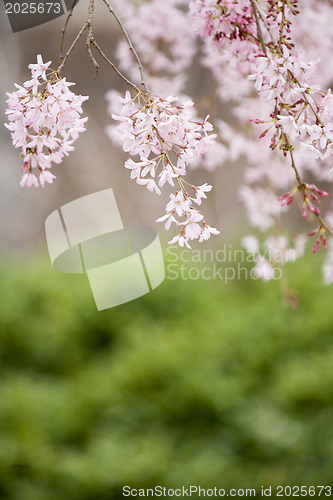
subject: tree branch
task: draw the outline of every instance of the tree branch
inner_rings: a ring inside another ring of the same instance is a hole
[[[256,4],[256,0],[250,0],[252,7],[253,12],[256,24],[257,30],[257,35],[262,49],[265,54],[267,53],[266,45],[264,41],[263,35],[262,33],[258,15],[258,9]]]
[[[93,37],[90,39],[90,43],[94,46],[101,56],[113,69],[125,82],[133,88],[139,93],[142,94],[142,92],[137,85],[136,85],[126,78],[118,69],[109,59],[102,50],[100,46],[99,46],[96,41]]]
[[[115,18],[119,25],[127,41],[130,50],[133,54],[137,62],[139,68],[141,79],[141,84],[143,87],[146,93],[150,93],[150,91],[145,81],[144,71],[143,66],[139,57],[136,51],[128,34],[124,25],[113,8],[108,1],[109,0],[103,0],[110,12]]]
[[[66,54],[57,70],[58,73],[60,73],[70,54],[76,45],[79,39],[87,28],[89,27],[88,23],[86,22],[82,27],[77,35],[70,48]]]
[[[99,69],[99,65],[96,60],[91,50],[91,43],[92,43],[94,39],[93,34],[93,17],[95,6],[94,0],[90,0],[88,10],[88,22],[87,20],[88,28],[88,33],[86,42],[86,46],[89,56],[91,63],[94,65],[96,73],[95,74],[95,80],[97,77]]]
[[[73,14],[74,9],[78,0],[74,0],[73,3],[72,7],[67,17],[64,25],[62,29],[62,33],[60,50],[58,66],[60,66],[62,62],[64,57],[63,52],[64,42],[65,34],[69,21]]]
[[[295,173],[295,176],[299,186],[299,188],[302,188],[303,194],[305,197],[304,190],[305,184],[301,177],[300,173],[299,173],[294,160],[293,151],[291,148],[289,151],[291,161],[291,165]],[[326,231],[332,236],[333,236],[333,232],[332,230],[327,224],[324,220],[321,215],[315,212],[314,214],[317,218],[320,223],[321,227]],[[288,138],[287,134],[283,133],[283,137],[285,141],[288,146],[291,146],[290,142]]]

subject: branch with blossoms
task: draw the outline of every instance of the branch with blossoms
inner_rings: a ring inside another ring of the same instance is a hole
[[[52,61],[44,63],[40,54],[37,58],[37,64],[29,65],[32,78],[15,92],[8,95],[8,128],[11,132],[14,147],[21,147],[23,159],[21,186],[44,186],[45,182],[52,183],[55,177],[50,171],[53,162],[60,163],[64,156],[74,149],[72,145],[80,133],[86,129],[82,126],[88,118],[78,118],[82,111],[81,105],[89,97],[77,96],[69,90],[70,83],[66,82],[66,78],[61,78],[61,73],[69,57],[81,38],[86,33],[86,50],[98,76],[99,66],[93,51],[100,55],[108,64],[136,93],[133,99],[128,91],[122,101],[124,105],[120,115],[113,114],[113,118],[120,122],[116,132],[124,150],[132,155],[139,155],[140,161],[126,160],[125,167],[131,170],[131,178],[135,178],[138,184],[146,185],[149,190],[159,194],[166,183],[175,189],[175,194],[170,194],[170,200],[166,207],[166,214],[157,220],[165,222],[165,228],[169,229],[172,223],[180,228],[180,234],[171,239],[170,243],[178,242],[180,246],[190,247],[189,241],[197,238],[200,242],[208,239],[213,234],[219,234],[218,230],[208,225],[197,207],[213,187],[206,183],[200,186],[194,186],[185,180],[187,166],[207,151],[215,136],[207,134],[213,129],[207,117],[204,121],[197,119],[193,109],[193,101],[180,103],[177,98],[170,97],[165,99],[152,94],[145,79],[143,65],[128,33],[119,16],[107,0],[102,0],[108,10],[116,20],[125,38],[129,51],[133,56],[140,74],[140,86],[126,77],[104,52],[94,37],[93,24],[95,1],[89,0],[87,20],[80,30],[64,56],[64,42],[69,21],[73,14],[76,1],[68,15],[62,32],[59,65],[56,70],[49,70]],[[35,173],[37,168],[40,172],[39,183]]]
[[[292,18],[299,15],[297,0],[240,0],[236,2],[229,0],[190,0],[190,10],[195,30],[203,40],[203,64],[210,68],[219,85],[219,96],[222,101],[235,100],[234,114],[245,129],[247,119],[263,127],[259,138],[269,150],[265,153],[263,147],[249,141],[246,135],[220,121],[219,127],[224,139],[229,135],[228,150],[236,149],[236,154],[231,152],[224,155],[226,159],[236,160],[241,154],[247,158],[251,167],[246,172],[248,186],[242,186],[240,194],[249,212],[250,222],[262,230],[278,225],[277,219],[293,201],[295,197],[302,197],[302,217],[311,220],[317,218],[318,227],[307,236],[318,235],[312,251],[317,251],[320,244],[327,248],[327,235],[333,235],[329,222],[322,215],[318,206],[320,197],[328,196],[327,192],[319,188],[312,182],[306,182],[303,178],[303,171],[307,168],[307,162],[319,159],[324,163],[332,154],[333,140],[332,109],[333,105],[331,91],[325,91],[319,86],[312,83],[318,60],[305,61],[302,53],[296,50],[292,33]],[[280,150],[284,159],[289,158],[289,164],[297,184],[286,193],[276,198],[281,202],[280,211],[272,197],[273,193],[266,188],[255,188],[250,185],[260,181],[279,189],[292,179],[275,153]],[[304,27],[297,25],[301,36],[307,36],[308,31],[304,21]],[[326,13],[332,8],[322,3],[320,8]],[[259,102],[250,86],[253,81]],[[315,2],[307,0],[309,12]],[[239,73],[244,75],[244,80],[240,83]],[[320,171],[312,168],[314,174]]]
[[[261,46],[265,48],[265,55],[258,55],[263,61],[257,68],[256,73],[250,75],[249,79],[255,80],[256,89],[265,102],[268,97],[274,99],[275,103],[274,111],[270,115],[271,121],[268,121],[269,127],[261,134],[262,138],[274,124],[275,131],[271,138],[270,148],[274,149],[278,146],[286,158],[288,154],[291,161],[291,166],[295,173],[297,184],[291,191],[277,198],[284,205],[289,205],[298,191],[303,197],[302,216],[307,219],[307,211],[315,214],[320,224],[318,229],[308,235],[321,234],[320,238],[316,242],[313,249],[315,254],[319,246],[318,241],[323,243],[325,250],[327,247],[325,233],[333,235],[332,231],[320,215],[320,209],[312,203],[320,201],[317,195],[328,196],[327,192],[319,189],[314,184],[310,185],[303,181],[295,163],[293,152],[295,148],[292,144],[297,139],[302,149],[311,152],[316,158],[325,158],[331,154],[333,134],[333,124],[324,122],[321,117],[325,112],[324,98],[329,94],[315,87],[309,86],[310,75],[314,62],[307,64],[292,54],[293,44],[289,35],[291,23],[286,14],[287,5],[291,14],[295,15],[299,14],[297,7],[298,0],[282,0],[280,4],[271,2],[270,12],[276,23],[278,11],[281,15],[278,38],[275,43],[271,41],[266,45],[263,39],[261,31],[257,33]],[[258,17],[258,8],[256,0],[252,0],[253,12]],[[261,124],[262,120],[251,120]],[[269,52],[267,56],[266,47]]]
[[[328,196],[327,192],[318,188],[313,184],[309,185],[303,181],[295,165],[293,154],[293,147],[290,143],[287,134],[290,130],[290,137],[299,139],[301,148],[308,153],[308,156],[317,159],[324,159],[331,155],[333,143],[333,126],[325,117],[327,110],[325,100],[330,94],[317,88],[312,88],[302,84],[291,69],[288,69],[288,75],[293,83],[302,96],[298,101],[289,105],[284,103],[281,106],[281,112],[273,119],[276,123],[276,127],[278,131],[272,139],[272,147],[274,147],[276,142],[280,140],[281,144],[280,148],[289,152],[292,167],[295,171],[296,179],[298,183],[294,190],[301,192],[303,198],[302,217],[307,218],[307,210],[315,214],[319,223],[319,227],[315,230],[308,233],[308,236],[319,235],[317,240],[314,245],[313,250],[314,254],[318,249],[321,242],[325,250],[327,249],[326,233],[333,235],[332,230],[324,220],[321,215],[319,208],[313,204],[313,201],[317,203],[320,201],[317,195],[324,196]],[[292,202],[292,198],[289,193],[289,198]],[[284,196],[278,198],[283,200]]]
[[[202,200],[211,189],[211,185],[205,184],[197,187],[187,182],[184,178],[188,164],[206,152],[214,136],[207,133],[212,130],[212,125],[206,119],[200,122],[195,119],[192,111],[193,101],[188,101],[183,104],[179,104],[177,98],[170,97],[163,99],[156,96],[139,93],[133,99],[128,91],[123,102],[123,107],[119,115],[112,115],[115,120],[120,122],[117,132],[124,150],[134,156],[139,156],[140,162],[129,159],[125,162],[125,167],[131,170],[131,178],[141,185],[145,185],[151,191],[161,195],[161,189],[167,183],[171,186],[176,188],[176,193],[170,195],[170,200],[166,207],[166,214],[156,221],[165,223],[165,228],[169,229],[172,223],[181,227],[180,234],[174,237],[169,243],[178,242],[180,246],[186,245],[190,249],[189,240],[199,239],[201,241],[209,239],[210,235],[219,233],[216,229],[209,226],[204,220],[203,216],[195,206],[201,205]]]

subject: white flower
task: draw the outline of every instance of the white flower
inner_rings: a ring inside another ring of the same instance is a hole
[[[157,219],[156,222],[161,222],[166,221],[165,225],[165,229],[168,230],[170,227],[172,222],[173,222],[178,225],[179,225],[179,223],[174,217],[171,212],[170,214],[165,214],[165,215]]]
[[[43,80],[47,81],[46,75],[46,71],[49,66],[50,66],[51,62],[50,60],[46,63],[43,62],[42,56],[39,53],[37,56],[37,64],[31,64],[28,66],[31,71],[32,75],[35,80],[39,78],[40,76]]]
[[[288,116],[284,116],[278,115],[279,121],[278,119],[277,124],[281,124],[283,132],[285,132],[289,136],[291,140],[295,140],[296,137],[298,133],[298,128],[294,117],[289,115]]]
[[[25,187],[31,187],[33,184],[36,188],[37,187],[39,186],[38,181],[35,175],[31,173],[24,173],[20,182],[21,187],[27,186]]]
[[[202,201],[202,198],[207,198],[206,194],[204,193],[209,192],[210,192],[212,188],[212,186],[206,183],[204,184],[196,187],[195,190],[196,194],[196,198],[193,200],[198,204],[200,205]]]
[[[181,247],[184,247],[184,244],[187,248],[191,249],[191,247],[188,242],[188,239],[182,235],[177,235],[168,242],[169,244],[173,244],[177,242],[178,242]]]
[[[146,185],[147,189],[152,192],[156,192],[156,194],[161,194],[161,192],[156,183],[154,179],[144,179],[138,178],[136,182],[141,185]]]
[[[199,242],[202,242],[203,240],[207,240],[210,238],[211,234],[218,235],[216,234],[220,234],[220,230],[219,232],[216,228],[214,228],[208,225],[205,225],[202,230],[201,234],[200,235]]]
[[[50,183],[52,183],[54,178],[56,178],[51,172],[47,170],[43,170],[40,175],[39,178],[40,183],[44,188],[45,182]]]
[[[177,195],[170,194],[170,198],[171,200],[166,206],[166,208],[167,212],[176,211],[179,216],[181,216],[186,212],[190,210],[190,202],[184,198],[184,195],[182,191],[180,191],[175,194]]]

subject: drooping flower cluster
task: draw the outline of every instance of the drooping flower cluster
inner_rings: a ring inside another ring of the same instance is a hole
[[[278,201],[281,201],[281,206],[290,205],[294,198],[296,193],[300,191],[302,192],[303,196],[302,216],[305,218],[307,217],[307,210],[318,215],[320,214],[319,208],[313,204],[313,202],[320,203],[320,200],[317,195],[325,197],[330,194],[325,191],[318,189],[316,185],[312,184],[313,185],[305,184],[301,184],[294,188],[289,192],[278,197]]]
[[[240,97],[249,93],[251,89],[248,80],[239,78],[239,74],[249,74],[257,56],[260,52],[256,29],[256,25],[252,10],[251,2],[247,0],[210,0],[192,0],[189,5],[193,28],[204,41],[202,64],[211,70],[218,84],[217,92],[222,101],[227,101],[231,98],[238,102]]]
[[[248,165],[245,171],[245,185],[241,187],[240,196],[246,207],[251,225],[265,232],[273,226],[275,234],[281,232],[280,215],[284,213],[295,197],[301,198],[302,215],[310,221],[318,219],[318,227],[307,235],[317,235],[314,252],[321,243],[325,249],[333,240],[326,237],[332,230],[318,206],[319,196],[327,196],[327,192],[313,184],[308,184],[302,179],[308,169],[317,181],[332,181],[333,121],[332,93],[323,89],[330,84],[333,66],[330,56],[333,46],[330,28],[333,18],[333,10],[329,2],[317,2],[313,0],[302,0],[299,17],[298,0],[236,0],[190,0],[190,11],[194,28],[203,40],[203,55],[202,64],[210,69],[218,85],[217,93],[222,102],[235,101],[232,111],[234,117],[232,126],[217,119],[216,124],[225,147],[223,159],[230,162],[238,161],[245,157]],[[249,126],[250,120],[260,127],[260,136],[256,138],[254,128]],[[319,53],[324,60],[321,65],[318,57]],[[291,20],[296,14],[296,20],[291,27]],[[279,193],[288,191],[287,194],[278,197]],[[282,205],[279,210],[278,198]],[[217,159],[215,166],[221,165]],[[315,163],[319,158],[322,164]]]
[[[166,207],[166,214],[157,220],[164,221],[166,229],[170,228],[171,223],[181,227],[180,234],[173,238],[170,243],[178,241],[180,245],[190,247],[189,240],[197,239],[201,241],[209,238],[211,234],[218,234],[217,230],[207,225],[197,207],[212,187],[206,183],[201,186],[193,186],[183,179],[188,165],[207,151],[208,146],[213,140],[215,136],[207,134],[212,130],[212,126],[208,121],[208,117],[203,121],[199,121],[192,110],[193,102],[189,101],[182,104],[178,103],[178,99],[173,97],[163,99],[156,96],[139,94],[132,98],[130,93],[126,92],[121,113],[117,115],[113,114],[113,119],[119,122],[116,133],[124,151],[133,156],[138,156],[140,161],[134,161],[131,157],[126,161],[125,167],[131,170],[131,178],[141,185],[145,185],[149,190],[159,194],[166,183],[176,188],[176,194],[170,194],[170,201]]]
[[[293,44],[289,43],[284,36],[284,30],[291,25],[290,21],[285,21],[281,27],[279,40],[274,46],[270,53],[258,55],[259,64],[248,78],[255,81],[255,87],[261,100],[265,103],[266,110],[270,113],[270,120],[253,120],[256,124],[265,123],[265,130],[261,133],[260,138],[265,136],[272,128],[274,132],[270,139],[270,147],[273,151],[276,148],[280,149],[285,157],[290,156],[291,165],[296,175],[297,184],[291,191],[277,198],[284,205],[288,205],[293,201],[295,193],[299,192],[303,198],[302,215],[306,219],[308,213],[315,214],[319,219],[319,228],[310,232],[308,236],[319,234],[313,249],[316,253],[320,244],[327,248],[325,231],[332,231],[323,221],[320,215],[320,209],[312,202],[319,203],[318,195],[323,196],[328,196],[327,192],[314,185],[303,182],[295,162],[297,156],[297,165],[303,165],[299,157],[303,156],[306,161],[319,159],[324,160],[331,156],[333,143],[332,104],[331,91],[325,92],[317,85],[311,84],[319,59],[306,62],[303,55],[299,53],[294,54]],[[293,13],[298,14],[297,9]]]
[[[266,102],[266,108],[271,108],[270,121],[266,122],[269,128],[273,125],[275,130],[271,140],[271,149],[279,145],[287,157],[286,140],[286,134],[291,142],[297,140],[300,149],[306,157],[323,160],[332,155],[333,149],[333,97],[330,92],[322,91],[318,85],[310,86],[311,78],[316,70],[316,66],[319,60],[306,63],[298,56],[293,56],[291,51],[284,45],[282,49],[283,55],[270,55],[260,56],[262,61],[256,69],[255,73],[248,77],[255,80],[255,87],[261,99]]]
[[[21,86],[15,84],[17,90],[11,93],[7,93],[8,97],[7,103],[8,107],[7,112],[9,124],[5,124],[11,133],[13,143],[16,148],[21,148],[21,154],[23,158],[21,187],[44,186],[46,183],[52,183],[55,177],[50,171],[53,163],[59,164],[65,155],[74,150],[73,144],[81,132],[85,130],[84,125],[88,118],[80,118],[82,111],[82,104],[88,97],[74,94],[69,88],[73,83],[67,82],[65,78],[60,78],[56,72],[51,71],[47,74],[51,61],[44,63],[42,57],[37,55],[37,64],[30,64],[31,80],[27,81]]]

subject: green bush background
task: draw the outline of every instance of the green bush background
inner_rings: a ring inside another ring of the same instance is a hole
[[[310,256],[288,267],[290,286],[300,291],[298,309],[293,310],[280,302],[280,282],[234,281],[225,286],[221,281],[167,280],[155,291],[133,302],[97,313],[86,277],[56,273],[44,259],[3,258],[1,267],[0,331],[0,498],[11,500],[103,500],[122,498],[122,487],[145,488],[160,485],[170,488],[192,485],[205,487],[238,488],[284,485],[319,485],[333,484],[333,362],[332,289],[321,284],[319,257]]]

